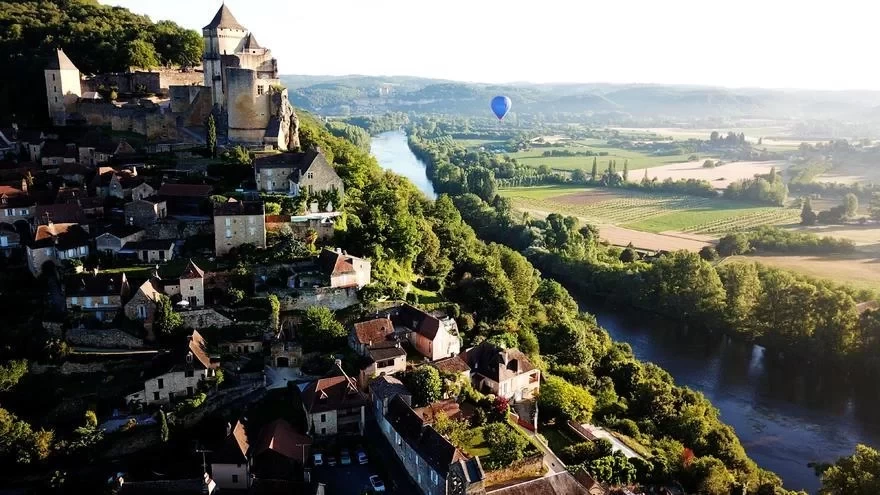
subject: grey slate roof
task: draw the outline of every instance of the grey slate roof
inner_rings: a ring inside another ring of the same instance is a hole
[[[247,29],[238,22],[224,3],[218,11],[212,21],[203,29],[213,29],[220,28],[246,30]]]
[[[79,70],[68,57],[62,49],[58,48],[54,54],[50,55],[47,69],[54,70]]]
[[[250,49],[254,50],[258,49],[262,49],[262,48],[254,37],[253,33],[249,33],[245,39],[243,45],[243,49]]]

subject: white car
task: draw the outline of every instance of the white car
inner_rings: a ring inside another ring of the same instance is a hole
[[[317,467],[318,466],[322,466],[324,463],[323,459],[323,455],[320,453],[314,453],[312,457],[313,457],[313,465]]]
[[[374,492],[385,492],[385,486],[383,481],[377,475],[373,475],[369,477],[370,483]]]

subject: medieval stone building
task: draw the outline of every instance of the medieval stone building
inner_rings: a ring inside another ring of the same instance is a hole
[[[108,126],[117,131],[134,132],[146,136],[149,141],[173,141],[204,142],[204,124],[210,114],[214,113],[220,141],[252,147],[286,150],[299,148],[298,119],[288,99],[287,89],[280,85],[276,60],[269,49],[260,46],[254,35],[239,23],[224,3],[210,23],[203,28],[204,50],[202,72],[181,72],[173,77],[164,77],[167,92],[163,85],[162,71],[130,74],[128,78],[115,74],[98,75],[84,81],[75,64],[59,48],[50,59],[45,70],[45,77],[48,111],[53,124],[61,126],[72,120],[95,126]],[[158,89],[161,93],[154,97],[142,98],[133,94],[118,101],[105,101],[93,90],[100,84],[108,83],[120,90],[137,86]],[[134,84],[134,80],[150,82]],[[83,97],[88,90],[90,97]]]

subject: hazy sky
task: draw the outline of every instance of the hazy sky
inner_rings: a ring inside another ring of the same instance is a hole
[[[226,2],[240,23],[253,32],[260,44],[273,50],[283,74],[330,74],[411,75],[483,82],[624,82],[702,84],[730,86],[842,89],[880,89],[880,70],[873,54],[880,40],[877,24],[880,3],[861,0],[811,1],[769,0],[701,1],[691,0],[542,0],[538,1],[504,0],[230,0]],[[168,19],[198,30],[210,21],[221,3],[213,0],[101,0],[146,14],[155,20]]]

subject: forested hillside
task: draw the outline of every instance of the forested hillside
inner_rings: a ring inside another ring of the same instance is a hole
[[[0,1],[0,58],[3,68],[0,80],[0,115],[7,119],[15,114],[19,123],[27,123],[44,118],[45,98],[43,73],[48,57],[55,48],[62,48],[84,74],[91,74],[115,71],[127,71],[131,67],[155,67],[161,65],[195,66],[199,64],[202,52],[202,41],[200,33],[185,29],[170,21],[154,22],[146,16],[137,15],[123,8],[99,5],[96,0],[43,0],[39,1]]]

